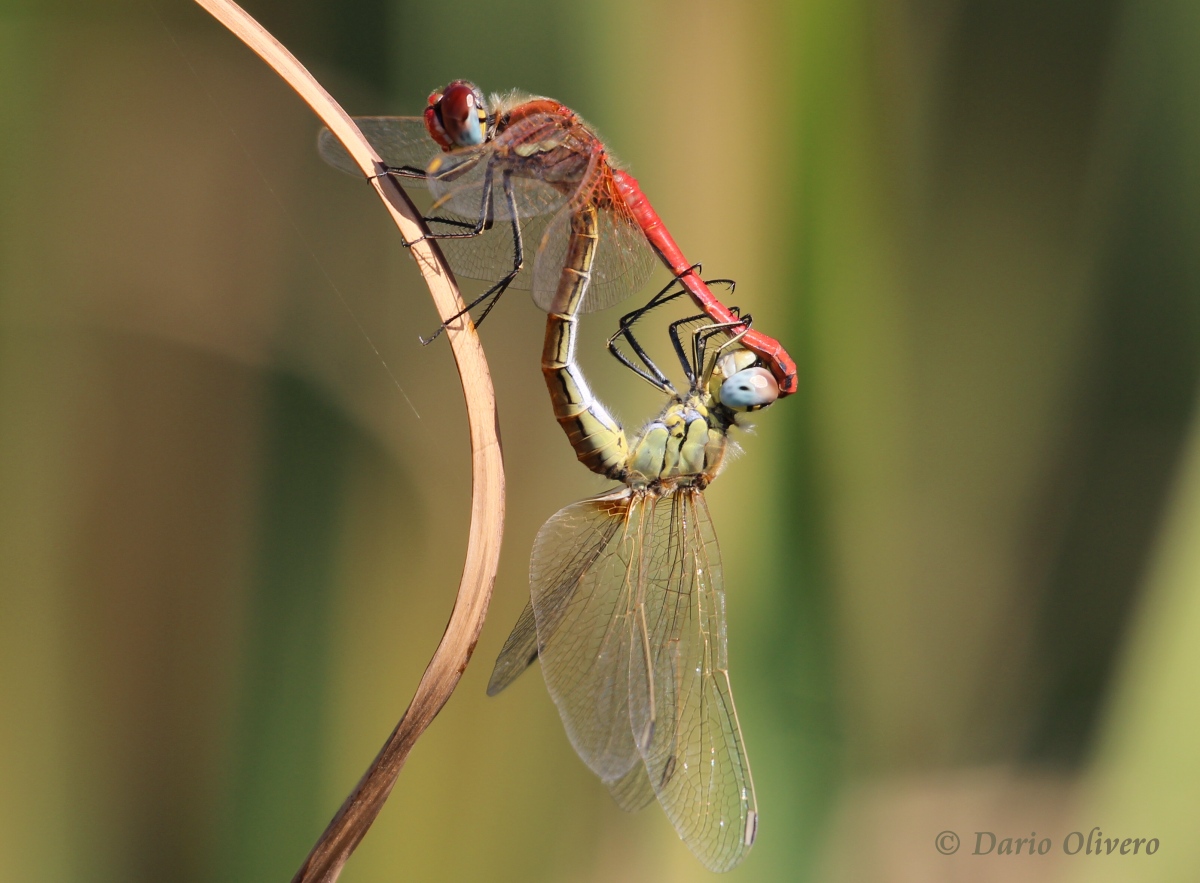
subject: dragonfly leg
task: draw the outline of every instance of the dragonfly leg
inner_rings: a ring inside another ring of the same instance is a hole
[[[681,277],[689,273],[699,271],[701,265],[695,264],[675,275],[670,283],[654,295],[646,304],[626,314],[620,319],[618,330],[607,340],[607,346],[610,352],[619,362],[655,387],[674,395],[675,389],[666,376],[649,357],[633,335],[632,330],[633,326],[651,311],[679,297],[686,292],[682,289],[672,290]],[[617,339],[623,337],[645,367],[637,366],[617,345]]]
[[[693,332],[692,339],[693,350],[691,363],[694,367],[694,375],[689,369],[688,361],[685,356],[679,333],[679,327],[691,321],[707,318],[706,313],[672,323],[669,330],[673,345],[691,382],[695,382],[696,374],[706,374],[706,350],[708,342],[714,335],[734,333],[718,349],[718,353],[725,348],[738,342],[749,330],[752,323],[752,316],[748,315],[742,316],[739,307],[730,307],[730,311],[738,321],[723,323],[713,323],[699,327]]]
[[[478,328],[520,272],[524,265],[524,253],[523,238],[520,226],[520,218],[511,181],[511,173],[506,170],[502,175],[502,187],[510,216],[514,251],[512,268],[507,274],[459,311],[443,322],[430,337],[418,336],[422,345],[429,345],[445,330],[448,323],[456,320],[482,303],[488,303],[475,322]],[[479,235],[481,229],[468,234],[457,234],[441,235],[435,238],[462,238],[466,236]],[[490,172],[484,184],[490,195]]]
[[[520,218],[512,185],[511,172],[506,170],[502,176],[502,187],[509,213],[513,246],[513,262],[511,270],[474,302],[477,304],[490,297],[491,299],[476,321],[476,326],[480,325],[512,283],[524,266],[524,252],[523,237],[520,225]]]
[[[385,166],[383,174],[395,177],[424,179],[426,176],[426,170],[411,166]]]
[[[674,275],[672,281],[657,293],[644,305],[624,315],[619,322],[620,330],[610,338],[610,342],[655,309],[681,296],[685,293],[682,289],[672,290],[676,284],[686,275],[700,270],[701,265],[697,263]],[[724,282],[732,280],[714,280],[714,282]]]
[[[701,319],[707,318],[707,314],[698,314],[677,320],[671,323],[668,330],[672,344],[685,375],[690,385],[695,385],[698,372],[702,369],[702,355],[698,349],[696,343],[698,333],[692,336],[693,350],[690,360],[683,346],[680,335],[680,327]]]
[[[623,316],[619,322],[619,328],[607,341],[607,349],[620,363],[657,388],[670,394],[676,394],[676,390],[664,373],[648,355],[633,333],[633,326],[653,309],[678,297],[684,293],[683,289],[672,291],[677,281],[676,277],[666,287],[654,295],[646,305]],[[617,344],[618,338],[623,338],[642,364],[636,364]]]
[[[383,165],[383,171],[375,175],[367,176],[371,179],[387,176],[402,179],[418,179],[422,180],[426,178],[425,170],[409,166],[389,166]],[[434,217],[424,217],[423,219],[427,225],[431,222],[441,223],[453,226],[473,228],[474,224],[456,220]],[[402,246],[409,248],[419,242],[429,239],[440,238],[435,234],[420,236],[411,241],[401,240]]]
[[[740,338],[749,328],[750,317],[741,318],[739,307],[733,306],[729,311],[739,320],[731,323],[711,323],[697,328],[692,335],[692,351],[690,360],[685,350],[681,337],[680,329],[689,323],[708,318],[707,314],[700,314],[675,321],[669,327],[669,335],[674,349],[689,382],[694,384],[698,375],[703,372],[705,360],[705,349],[708,339],[715,334],[728,331],[735,328],[742,329],[736,337]],[[705,280],[706,286],[727,285],[732,294],[737,284],[731,279]]]
[[[617,347],[612,339],[608,342],[608,347],[613,356],[623,365],[657,388],[672,395],[676,394],[674,387],[651,360],[647,356],[631,334],[625,333],[624,335],[635,352],[646,368],[639,366]]]
[[[621,363],[655,386],[669,393],[676,392],[661,370],[647,355],[631,331],[634,325],[652,311],[686,294],[686,289],[675,287],[682,277],[690,273],[699,271],[701,265],[695,264],[676,274],[671,282],[651,298],[646,304],[622,317],[619,323],[619,329],[608,340],[609,351]],[[693,365],[688,359],[680,338],[678,327],[707,317],[703,314],[679,320],[671,326],[672,343],[689,383],[695,380]],[[617,338],[624,338],[647,370],[635,365],[630,358],[616,346]],[[706,285],[727,285],[732,292],[736,283],[728,279],[707,280]],[[699,370],[700,361],[697,361],[695,370]]]
[[[436,216],[425,216],[426,223],[434,222],[460,228],[459,232],[429,233],[421,238],[435,240],[472,238],[481,234],[492,226],[493,215],[491,208],[494,163],[490,160],[484,173],[481,189],[481,197],[479,210],[476,220],[472,222]],[[420,177],[426,177],[423,171]]]
[[[750,314],[742,315],[740,309],[735,306],[729,308],[736,321],[721,323],[711,323],[696,329],[694,337],[702,351],[709,339],[718,334],[736,331],[730,339],[721,345],[722,349],[740,340],[750,329],[754,319]]]

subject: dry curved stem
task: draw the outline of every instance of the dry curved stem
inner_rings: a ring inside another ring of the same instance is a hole
[[[332,883],[381,810],[413,745],[448,700],[468,662],[482,628],[497,570],[504,518],[504,477],[493,388],[480,341],[468,314],[457,317],[464,306],[455,279],[436,244],[420,237],[426,231],[420,215],[394,178],[384,173],[383,163],[348,115],[280,43],[231,0],[196,0],[201,5],[268,63],[309,105],[352,155],[383,201],[415,259],[446,328],[465,395],[472,453],[472,501],[469,540],[462,579],[450,621],[405,713],[361,780],[340,808],[293,879],[293,883]]]

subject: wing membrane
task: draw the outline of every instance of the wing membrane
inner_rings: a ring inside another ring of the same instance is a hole
[[[641,760],[630,731],[627,707],[631,603],[626,572],[635,545],[625,531],[629,510],[638,500],[627,488],[613,494],[580,502],[562,509],[543,526],[535,541],[531,565],[531,600],[536,620],[539,655],[548,689],[559,709],[567,734],[580,757],[603,781],[617,783]]]
[[[579,312],[593,312],[607,308],[622,301],[643,287],[655,266],[656,257],[648,241],[627,212],[607,208],[599,211],[598,226],[599,237],[592,269],[592,278],[579,308]],[[565,208],[548,224],[539,243],[526,242],[527,249],[533,246],[536,252],[532,291],[535,303],[543,310],[550,310],[567,256],[570,227],[570,211]]]
[[[571,194],[543,181],[540,177],[520,174],[520,169],[510,169],[498,154],[493,141],[477,147],[460,149],[434,156],[428,164],[425,183],[435,198],[433,213],[439,215],[448,213],[474,222],[480,215],[485,192],[490,192],[490,217],[496,223],[510,219],[515,215],[521,218],[552,214],[565,204]]]
[[[495,696],[507,687],[529,667],[538,657],[536,625],[532,605],[527,603],[501,650],[494,667],[487,690],[487,695]]]
[[[422,117],[355,117],[354,121],[380,156],[385,165],[394,168],[423,172],[432,160],[442,152],[439,145],[429,136]],[[330,130],[323,128],[318,136],[318,150],[322,158],[333,167],[356,176],[362,176],[361,170]]]
[[[614,800],[620,809],[627,812],[636,812],[653,802],[656,796],[652,785],[649,780],[644,763],[635,762],[628,773],[620,779],[612,782],[604,782]]]
[[[723,578],[715,534],[701,493],[688,488],[662,494],[625,489],[615,494],[571,505],[552,518],[537,536],[531,568],[531,598],[544,677],[574,747],[588,766],[601,776],[623,810],[644,806],[652,791],[689,849],[711,870],[727,870],[741,861],[753,842],[757,817],[754,791],[728,679]]]
[[[511,205],[500,174],[493,170],[489,203],[484,203],[484,185],[493,151],[492,144],[445,154],[427,133],[422,117],[355,117],[355,121],[387,166],[415,172],[406,182],[419,184],[433,195],[436,207],[426,205],[424,211],[433,234],[459,233],[470,229],[489,208],[491,224],[477,236],[439,240],[444,253],[458,275],[490,282],[499,280],[512,269],[515,253],[511,219],[515,207],[525,251],[525,265],[512,284],[513,288],[529,290],[532,286],[535,255],[551,219],[565,203],[569,195],[535,178],[510,175]],[[329,165],[349,174],[361,176],[362,172],[331,131],[323,128],[318,138],[318,152]],[[441,176],[430,180],[423,173],[435,159],[440,161]],[[448,219],[451,223],[439,223],[439,217]]]
[[[652,677],[654,720],[651,739],[640,746],[650,781],[662,807],[684,841],[703,863],[713,870],[724,871],[738,864],[752,846],[757,824],[756,799],[728,677],[725,601],[719,548],[703,495],[695,489],[683,489],[657,499],[647,522],[642,556],[642,590]],[[637,732],[639,703],[631,696],[632,724]]]
[[[600,238],[592,281],[584,304],[585,312],[602,310],[619,303],[638,291],[644,286],[657,262],[657,258],[644,234],[628,212],[605,209],[600,212]]]
[[[436,234],[465,232],[484,217],[488,225],[478,236],[439,240],[448,259],[457,274],[485,281],[497,281],[512,269],[515,252],[511,219],[516,216],[525,248],[525,265],[510,287],[534,291],[534,300],[545,310],[553,298],[566,257],[569,216],[566,207],[572,193],[570,180],[556,180],[555,174],[570,175],[580,170],[543,169],[530,157],[521,157],[508,145],[498,149],[494,142],[444,153],[428,134],[422,117],[355,117],[355,121],[387,166],[412,172],[411,181],[422,185],[433,194],[433,205],[426,211],[431,231]],[[644,286],[656,261],[654,253],[624,205],[600,210],[600,235],[591,284],[580,308],[590,313],[620,302]],[[318,139],[318,152],[329,165],[359,177],[363,173],[330,130],[323,128]],[[431,175],[422,174],[434,164]],[[523,121],[529,127],[538,120]],[[438,223],[440,217],[452,223]]]

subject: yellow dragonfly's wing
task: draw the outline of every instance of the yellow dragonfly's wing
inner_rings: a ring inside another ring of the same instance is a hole
[[[753,844],[757,827],[757,810],[753,784],[729,682],[723,573],[717,540],[702,492],[691,488],[648,500],[641,520],[638,589],[639,611],[633,619],[645,630],[634,639],[645,648],[647,664],[630,668],[632,732],[649,735],[638,740],[649,779],[663,809],[690,850],[710,869],[723,872],[739,864]]]
[[[656,797],[654,789],[649,780],[644,763],[635,762],[625,776],[618,780],[605,782],[612,797],[620,809],[627,812],[635,812],[642,809],[654,801]]]
[[[519,616],[496,661],[487,690],[489,696],[497,695],[538,659],[538,639],[532,603],[528,603]],[[634,754],[634,748],[630,748],[627,755],[632,762],[629,771],[621,778],[605,782],[618,806],[625,811],[637,811],[655,800],[655,794],[643,764]],[[597,543],[584,549],[585,554],[568,564],[565,570],[575,570],[594,561],[592,554],[603,551],[595,547],[612,539],[608,529],[616,530],[621,526],[609,513],[595,512],[601,530],[595,536]]]
[[[630,730],[628,705],[632,604],[626,572],[634,546],[627,532],[627,519],[640,498],[625,487],[616,492],[576,503],[559,511],[538,532],[531,560],[531,601],[536,622],[538,650],[547,687],[559,710],[568,736],[580,757],[606,783],[618,784],[641,759]]]
[[[531,581],[554,585],[557,589],[545,593],[557,602],[561,600],[606,551],[614,535],[623,528],[629,489],[620,489],[565,507],[543,525],[536,540],[531,562]],[[531,600],[523,610],[501,650],[494,666],[487,690],[488,696],[495,696],[506,688],[538,658],[538,631]]]
[[[487,689],[487,695],[494,696],[506,688],[536,660],[538,655],[536,624],[531,603],[527,603],[503,646],[494,666]]]
[[[716,539],[702,495],[693,489],[658,495],[625,489],[567,507],[540,530],[531,562],[531,604],[537,635],[536,655],[520,622],[496,666],[499,673],[540,656],[547,687],[558,708],[570,740],[584,762],[603,779],[622,809],[638,809],[655,795],[682,839],[707,867],[723,871],[739,863],[753,843],[757,820],[753,786],[730,690],[727,669],[723,581]]]
[[[496,662],[487,690],[489,696],[494,696],[507,687],[538,658],[538,651],[536,627],[532,604],[527,604],[507,640]],[[639,810],[654,801],[656,795],[647,775],[644,763],[634,761],[628,772],[620,779],[605,782],[614,800],[622,810],[630,812]]]

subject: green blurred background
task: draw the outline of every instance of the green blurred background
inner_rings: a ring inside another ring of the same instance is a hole
[[[555,96],[588,117],[637,176],[690,257],[740,282],[737,301],[799,358],[801,393],[769,410],[709,495],[726,562],[732,673],[762,811],[758,846],[729,879],[751,881],[1200,880],[1200,690],[1200,440],[1194,419],[1200,348],[1200,4],[970,0],[608,3],[261,0],[247,5],[355,113],[417,113],[429,91],[456,77]],[[316,120],[258,59],[186,0],[2,2],[0,24],[0,880],[28,883],[286,882],[403,710],[446,622],[461,567],[470,497],[465,422],[448,346],[416,343],[438,320],[371,189],[325,167],[315,153]],[[527,595],[527,556],[538,526],[560,507],[605,486],[576,463],[550,413],[538,367],[543,317],[524,295],[510,295],[482,329],[497,384],[509,484],[507,540],[489,622],[457,694],[414,751],[394,795],[342,880],[687,881],[708,878],[656,808],[625,817],[574,755],[537,673],[493,701],[483,695],[491,663]],[[632,427],[657,407],[655,396],[601,353],[615,314],[590,319],[582,358],[602,395]],[[1154,857],[1062,855],[1063,836],[1096,826],[1108,836],[1160,838]],[[967,855],[977,832],[1054,838],[1048,857]],[[933,839],[945,829],[963,837],[959,855],[939,856]]]

